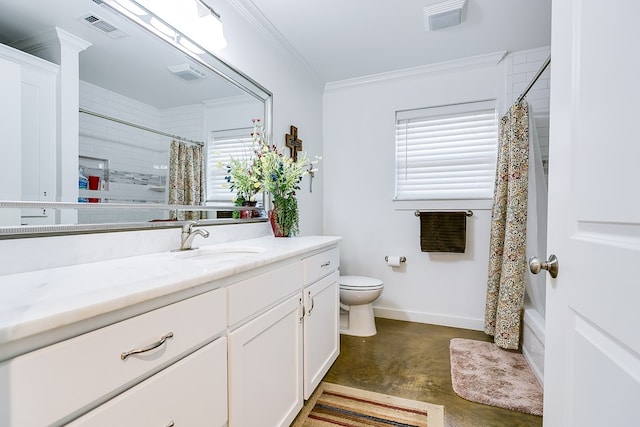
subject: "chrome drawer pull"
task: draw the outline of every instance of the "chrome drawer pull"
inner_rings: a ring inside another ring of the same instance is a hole
[[[310,316],[313,310],[315,305],[315,301],[314,298],[311,298],[311,307],[308,312],[307,315]]]
[[[330,265],[330,261],[328,261],[326,262],[321,264],[321,267],[325,267]]]
[[[174,427],[175,425],[174,421],[170,421],[170,423],[165,427]]]
[[[173,337],[173,332],[169,332],[158,341],[153,343],[146,347],[140,349],[136,349],[121,353],[121,359],[124,360],[130,356],[136,354],[147,352],[157,348],[164,344],[167,339]]]

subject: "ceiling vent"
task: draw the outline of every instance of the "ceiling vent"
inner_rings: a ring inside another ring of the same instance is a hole
[[[424,11],[425,27],[427,31],[432,31],[460,24],[466,18],[466,10],[467,0],[447,0],[434,2],[423,9]]]
[[[200,70],[194,67],[189,64],[181,64],[179,65],[169,66],[168,69],[175,75],[180,78],[184,80],[190,81],[202,79],[206,78],[207,74]]]
[[[128,34],[122,30],[116,27],[107,21],[101,18],[97,14],[90,13],[78,18],[83,22],[89,25],[93,28],[107,35],[112,38],[117,39],[123,38],[128,36]]]

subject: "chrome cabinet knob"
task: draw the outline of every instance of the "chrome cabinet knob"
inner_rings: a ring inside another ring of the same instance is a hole
[[[540,261],[536,256],[532,256],[529,260],[529,264],[530,270],[533,274],[537,274],[543,269],[548,271],[552,278],[557,278],[559,268],[558,264],[558,260],[556,256],[552,254],[547,261]]]

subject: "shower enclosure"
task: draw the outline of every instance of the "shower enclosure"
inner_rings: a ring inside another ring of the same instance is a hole
[[[549,115],[543,114],[537,115],[535,108],[530,106],[529,127],[530,144],[529,149],[529,195],[527,229],[527,242],[526,249],[527,257],[536,256],[540,259],[547,259],[546,249],[547,225],[547,184],[538,129],[538,125],[542,129],[548,129]],[[526,275],[526,287],[523,324],[522,351],[538,380],[543,383],[544,365],[545,319],[546,275],[542,274],[535,275],[528,271]]]
[[[524,89],[529,107],[529,135],[530,139],[529,154],[529,194],[526,257],[536,256],[540,259],[547,259],[547,177],[549,157],[549,123],[550,111],[549,107],[550,81],[549,49],[539,49],[532,52],[528,51],[524,53],[526,59],[531,59],[529,69],[537,69],[535,76],[528,78],[523,84],[532,84],[528,90]],[[522,351],[532,370],[542,385],[544,376],[545,311],[546,300],[546,275],[542,274],[535,275],[526,271],[526,288],[523,321]],[[547,56],[547,60],[541,59]]]

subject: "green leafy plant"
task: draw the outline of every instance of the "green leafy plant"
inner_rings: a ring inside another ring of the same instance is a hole
[[[245,199],[242,197],[237,197],[234,201],[234,206],[243,206]],[[241,211],[237,210],[234,210],[232,213],[232,218],[235,219],[240,219],[241,217]]]
[[[259,177],[255,174],[258,168],[256,155],[253,151],[247,158],[241,159],[231,158],[227,166],[227,172],[228,174],[225,178],[229,185],[228,186],[231,191],[235,191],[238,199],[249,201],[255,201],[255,196],[261,189],[261,183]]]
[[[274,196],[274,208],[270,215],[271,215],[270,219],[276,236],[283,236],[283,237],[296,235],[299,231],[299,214],[297,200],[295,197],[281,198]]]

